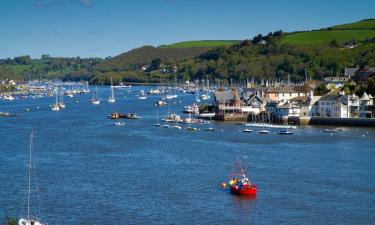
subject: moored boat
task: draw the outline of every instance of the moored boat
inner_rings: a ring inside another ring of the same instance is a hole
[[[230,189],[230,190],[232,194],[241,195],[256,195],[257,193],[257,188],[256,184],[251,182],[246,173],[245,168],[242,167],[238,158],[237,159],[235,163],[234,168],[231,175],[232,179],[229,181]]]
[[[242,130],[242,132],[249,133],[251,133],[253,130],[246,128]]]
[[[283,135],[291,135],[294,133],[286,129],[283,130],[280,130],[278,133],[278,134]]]
[[[261,130],[260,129],[259,134],[269,134],[271,132],[267,130]]]

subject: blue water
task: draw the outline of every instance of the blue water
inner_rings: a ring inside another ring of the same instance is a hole
[[[1,225],[7,216],[18,218],[26,214],[27,162],[30,130],[34,130],[34,154],[35,168],[33,187],[38,187],[38,203],[37,212],[41,220],[53,225],[104,224],[375,224],[375,130],[366,128],[346,128],[344,132],[332,134],[322,132],[324,127],[310,127],[298,128],[293,136],[281,136],[274,133],[267,135],[240,132],[241,127],[232,123],[214,122],[216,132],[178,130],[152,126],[156,121],[155,97],[150,97],[146,100],[137,100],[137,90],[149,87],[133,87],[131,92],[118,92],[116,104],[103,103],[97,106],[88,104],[92,94],[78,95],[71,99],[65,98],[67,109],[53,113],[48,106],[54,102],[54,97],[19,100],[12,102],[0,101],[0,110],[23,114],[15,117],[0,117],[0,220]],[[246,162],[251,179],[258,185],[258,195],[254,198],[234,196],[218,187],[220,183],[227,181],[237,155]],[[117,127],[107,117],[112,111],[135,112],[143,118],[136,120],[124,120],[125,126]],[[174,105],[160,108],[159,115],[165,115],[169,111],[181,114],[183,106],[192,103],[194,95],[181,94]],[[100,88],[104,100],[108,95],[108,88]],[[34,194],[32,203],[36,206],[36,198]],[[22,111],[29,106],[30,112]]]

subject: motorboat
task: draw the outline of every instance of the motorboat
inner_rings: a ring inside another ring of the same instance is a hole
[[[268,134],[271,132],[267,130],[261,130],[257,133],[262,134]]]
[[[115,126],[124,126],[125,124],[126,123],[119,121],[121,122],[115,122]]]
[[[241,131],[247,133],[253,132],[253,130],[246,128]]]
[[[280,130],[278,133],[278,134],[283,135],[291,135],[294,133],[286,129],[282,129],[284,130]]]

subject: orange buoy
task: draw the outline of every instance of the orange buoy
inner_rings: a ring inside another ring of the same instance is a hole
[[[227,185],[224,181],[221,185],[221,186],[223,189],[227,187]]]

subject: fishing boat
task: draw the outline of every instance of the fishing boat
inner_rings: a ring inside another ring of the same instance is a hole
[[[169,124],[165,124],[164,123],[163,128],[170,128],[170,125]]]
[[[240,162],[238,158],[237,159],[235,163],[231,176],[232,177],[230,181],[229,180],[230,189],[231,193],[237,195],[256,195],[257,193],[257,188],[256,184],[252,183],[248,176],[244,167],[242,167]]]
[[[114,103],[116,101],[114,96],[114,92],[113,83],[112,76],[111,79],[111,84],[110,88],[111,92],[111,97],[110,95],[107,101],[109,103]]]
[[[90,102],[92,103],[90,104],[98,105],[100,104],[100,100],[98,90],[96,85],[96,89],[94,93],[93,92],[93,96]]]
[[[291,135],[294,133],[292,132],[287,129],[282,129],[284,130],[280,130],[278,133],[278,134],[283,135]]]
[[[32,170],[32,148],[33,132],[31,132],[30,136],[29,151],[29,155],[28,174],[28,190],[27,209],[27,214],[25,218],[20,218],[18,222],[19,225],[43,225],[36,216],[31,215],[31,205],[30,207],[31,199],[31,188],[32,184],[31,180]]]

